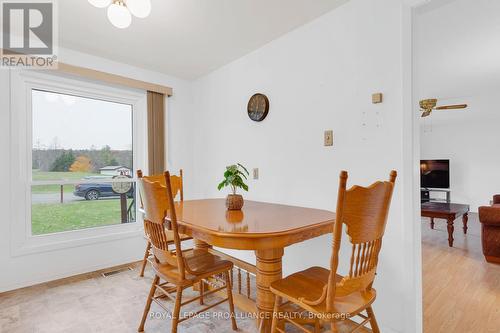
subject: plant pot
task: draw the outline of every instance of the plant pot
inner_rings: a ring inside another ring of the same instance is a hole
[[[228,210],[241,210],[244,204],[244,201],[242,195],[229,194],[226,199],[226,206]]]

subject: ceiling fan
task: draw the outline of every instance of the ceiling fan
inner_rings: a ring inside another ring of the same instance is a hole
[[[460,109],[465,109],[469,105],[465,104],[451,105],[440,106],[436,107],[438,99],[426,99],[419,102],[422,114],[421,117],[426,117],[430,116],[433,110],[445,110]]]

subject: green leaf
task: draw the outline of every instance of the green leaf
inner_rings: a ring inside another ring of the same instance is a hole
[[[218,190],[220,191],[223,187],[227,186],[227,181],[225,180],[221,182],[218,186]]]
[[[242,165],[242,164],[238,163],[237,165],[241,167],[246,173],[248,176],[249,174],[248,170]]]

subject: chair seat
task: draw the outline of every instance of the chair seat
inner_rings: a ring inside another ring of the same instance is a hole
[[[206,251],[193,249],[195,250],[182,251],[184,258],[192,274],[186,273],[184,281],[182,280],[177,267],[167,264],[160,264],[153,261],[152,264],[153,268],[161,278],[177,285],[191,285],[203,279],[232,269],[233,263],[229,261],[221,259],[221,258]]]
[[[320,298],[323,292],[325,285],[327,285],[330,271],[321,267],[313,267],[306,270],[295,273],[283,279],[273,282],[270,288],[273,293],[297,304],[309,311],[320,314],[326,314],[326,301],[316,306],[305,304],[298,299],[304,299],[311,302]],[[376,297],[376,291],[372,288],[370,291],[353,293],[347,296],[339,297],[335,297],[334,304],[334,309],[330,313],[356,315],[373,303]],[[344,278],[337,274],[336,281],[338,283]]]

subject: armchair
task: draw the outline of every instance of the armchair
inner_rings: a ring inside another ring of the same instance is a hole
[[[493,203],[494,205],[496,204],[500,204],[500,194],[498,195],[494,195],[493,199]]]
[[[487,262],[500,264],[500,195],[495,195],[493,198],[493,206],[487,206],[479,207],[479,218],[482,225],[482,243],[483,253]]]

